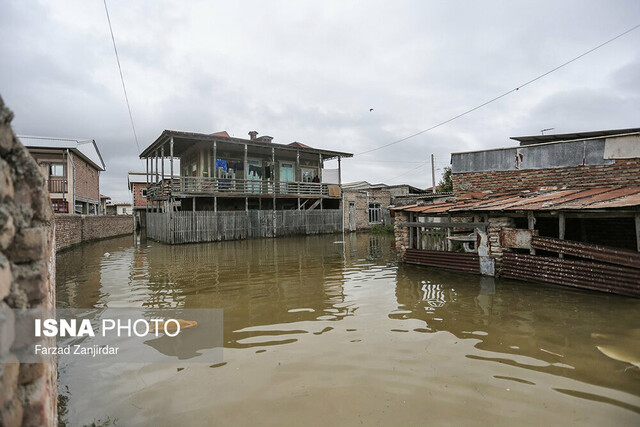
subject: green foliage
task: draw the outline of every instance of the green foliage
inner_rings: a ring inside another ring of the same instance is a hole
[[[394,228],[393,224],[387,224],[383,225],[376,225],[372,226],[371,231],[372,234],[389,235],[393,235],[394,233]]]
[[[452,173],[451,166],[445,167],[443,175],[441,180],[439,181],[438,186],[436,191],[439,193],[445,193],[454,191],[453,190]]]

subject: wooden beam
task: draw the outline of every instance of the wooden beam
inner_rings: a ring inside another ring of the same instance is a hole
[[[247,144],[244,144],[244,179],[247,180],[248,178],[248,148]]]
[[[173,137],[171,137],[170,142],[170,175],[171,173],[170,179],[171,189],[173,189],[174,166],[174,142]]]
[[[486,222],[470,222],[466,223],[452,222],[399,222],[397,225],[400,227],[427,228],[466,228],[470,229],[481,228],[486,228],[489,224]]]
[[[217,143],[215,140],[213,143],[213,155],[214,171],[214,175],[216,178],[218,177],[217,172]]]

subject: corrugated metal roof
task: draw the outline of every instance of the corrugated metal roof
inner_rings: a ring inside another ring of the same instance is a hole
[[[454,213],[469,211],[552,211],[572,210],[615,209],[635,207],[640,206],[640,186],[630,187],[602,187],[583,189],[570,189],[491,193],[471,193],[456,197],[454,201],[447,201],[424,205],[413,205],[394,208],[394,210],[431,214]]]
[[[17,135],[17,137],[24,146],[28,148],[43,148],[68,149],[73,151],[78,154],[98,169],[104,171],[106,167],[94,139],[79,139],[35,136]]]
[[[577,140],[618,135],[636,133],[640,132],[640,128],[629,128],[625,129],[606,130],[596,131],[591,131],[570,133],[537,135],[512,137],[510,139],[518,141],[523,145],[561,141]]]

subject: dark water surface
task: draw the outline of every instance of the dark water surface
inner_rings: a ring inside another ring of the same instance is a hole
[[[315,425],[495,424],[500,425],[640,425],[640,300],[553,286],[499,280],[406,265],[396,263],[392,238],[349,234],[343,247],[340,236],[314,236],[173,246],[125,237],[86,245],[57,254],[57,295],[58,307],[224,308],[224,364],[212,366],[181,364],[61,364],[58,375],[64,421],[74,426],[115,419],[118,425],[216,425],[220,424]]]

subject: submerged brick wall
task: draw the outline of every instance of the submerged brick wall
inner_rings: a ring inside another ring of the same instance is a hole
[[[498,171],[456,173],[452,174],[454,193],[459,194],[468,192],[518,190],[543,187],[563,187],[574,188],[593,187],[613,185],[640,185],[640,159],[617,159],[613,165],[584,166],[552,169],[537,169]]]
[[[134,229],[134,223],[131,215],[106,216],[63,214],[55,214],[56,232],[56,250],[60,250],[82,242],[124,235],[133,233]]]
[[[17,140],[10,126],[13,115],[0,98],[0,307],[4,309],[0,313],[0,426],[16,426],[57,425],[56,409],[57,379],[55,364],[19,364],[14,353],[20,340],[14,329],[14,313],[9,309],[36,308],[55,308],[55,262],[54,237],[51,206],[44,179],[36,163],[28,152]]]

